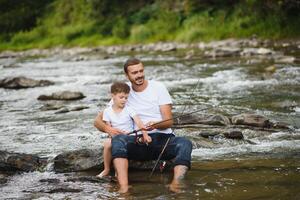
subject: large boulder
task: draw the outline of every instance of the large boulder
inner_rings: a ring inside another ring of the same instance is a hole
[[[189,115],[182,115],[181,118],[179,114],[179,117],[175,117],[174,124],[175,126],[189,124],[200,124],[213,125],[222,126],[226,125],[230,125],[231,123],[229,118],[223,115],[204,115],[198,114],[200,115],[193,114]]]
[[[21,76],[19,77],[6,78],[1,80],[0,81],[0,87],[6,88],[9,89],[16,89],[29,88],[36,87],[53,85],[55,83],[48,80],[36,80],[28,78]]]
[[[263,116],[255,114],[241,114],[232,117],[232,123],[235,125],[245,125],[259,127],[264,127],[268,128],[272,125],[270,121],[266,118]]]
[[[78,100],[86,97],[80,92],[64,91],[60,91],[62,92],[57,92],[53,93],[50,95],[40,95],[38,98],[38,100]]]
[[[37,170],[43,168],[46,164],[46,160],[41,158],[36,155],[27,154],[19,153],[13,153],[5,151],[0,151],[0,171],[27,171],[25,172]]]
[[[58,155],[54,158],[54,170],[58,172],[59,172],[82,171],[94,168],[99,168],[103,161],[102,154],[102,149],[80,149],[82,150],[77,150],[73,151],[65,152]]]

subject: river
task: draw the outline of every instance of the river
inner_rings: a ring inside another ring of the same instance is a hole
[[[233,57],[209,58],[201,56],[187,59],[183,50],[174,52],[129,52],[113,54],[108,57],[96,52],[82,54],[81,58],[57,54],[53,55],[19,58],[0,58],[0,80],[7,77],[24,76],[35,79],[46,79],[56,82],[52,86],[14,90],[0,88],[0,133],[0,150],[24,153],[33,153],[43,157],[52,157],[65,151],[87,148],[98,148],[106,135],[93,128],[93,121],[98,112],[104,108],[109,99],[109,87],[112,82],[118,80],[126,80],[122,66],[126,59],[133,55],[144,61],[146,78],[161,81],[168,87],[174,103],[174,112],[187,112],[200,108],[204,105],[212,106],[213,109],[202,111],[208,113],[220,113],[230,115],[245,113],[254,113],[262,115],[272,120],[288,123],[293,127],[291,131],[272,132],[267,135],[252,134],[249,138],[256,144],[248,144],[217,137],[214,142],[218,144],[215,148],[198,148],[193,150],[193,162],[182,189],[177,193],[170,192],[167,187],[173,175],[168,172],[161,174],[157,173],[148,181],[149,171],[130,171],[130,183],[132,187],[129,193],[124,195],[118,194],[116,183],[79,183],[66,181],[67,178],[80,174],[95,175],[96,171],[64,173],[55,173],[51,169],[41,172],[18,173],[8,177],[7,183],[0,185],[0,199],[7,199],[189,199],[300,199],[300,77],[300,62],[286,63],[277,63],[264,57]],[[78,106],[87,106],[84,110],[55,114],[55,110],[41,111],[46,102],[37,100],[39,95],[48,94],[62,90],[81,91],[86,97],[82,100],[63,102],[63,106],[70,108]],[[53,186],[40,180],[52,178],[59,181],[68,187],[78,189],[67,192],[49,192]],[[275,50],[300,59],[300,47],[291,49],[285,48]],[[177,129],[178,133],[194,132],[198,129]],[[267,72],[266,67],[274,66],[272,72]],[[5,67],[7,64],[14,67]]]

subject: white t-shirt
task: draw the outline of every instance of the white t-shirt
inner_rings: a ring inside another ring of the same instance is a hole
[[[117,128],[124,131],[128,132],[132,132],[134,129],[133,117],[137,114],[136,113],[133,109],[128,106],[125,106],[123,110],[119,113],[116,113],[112,108],[112,106],[108,106],[110,107],[105,108],[103,112],[103,120],[110,123],[112,127]]]
[[[160,105],[172,104],[172,101],[169,93],[166,87],[161,83],[156,81],[150,80],[149,80],[147,86],[145,90],[141,92],[137,92],[132,89],[132,86],[130,82],[126,83],[130,86],[131,89],[128,98],[127,105],[134,109],[136,113],[140,118],[144,124],[145,124],[150,121],[162,121],[162,116],[160,112]],[[168,129],[155,129],[151,131],[147,132],[149,133],[153,132],[172,133],[172,131],[169,127]],[[138,128],[135,123],[135,129],[139,129]]]

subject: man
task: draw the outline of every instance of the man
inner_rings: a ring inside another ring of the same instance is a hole
[[[174,174],[170,189],[175,189],[176,186],[180,184],[191,164],[191,157],[192,145],[190,141],[182,137],[175,137],[171,129],[170,128],[173,124],[172,115],[172,103],[170,95],[164,85],[157,81],[145,80],[144,73],[144,68],[143,63],[139,60],[134,58],[132,59],[128,59],[124,65],[124,69],[126,76],[130,82],[129,84],[131,89],[127,103],[133,108],[146,126],[150,137],[152,138],[152,142],[148,145],[142,144],[136,144],[134,136],[129,136],[120,130],[106,125],[102,120],[103,112],[99,113],[95,120],[95,127],[114,136],[112,140],[112,156],[115,169],[117,173],[117,177],[121,192],[127,192],[128,188],[128,159],[137,160],[156,160],[168,138],[170,137],[170,140],[161,159],[169,160],[174,159]],[[157,124],[155,123],[165,120],[165,122]]]

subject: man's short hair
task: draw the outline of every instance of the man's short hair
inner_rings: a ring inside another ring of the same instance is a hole
[[[123,93],[128,94],[130,91],[130,87],[124,82],[114,82],[111,86],[111,92],[112,94]]]
[[[135,58],[131,58],[127,60],[124,65],[124,71],[127,75],[128,71],[128,67],[132,65],[136,65],[141,63],[141,61],[139,59]]]

